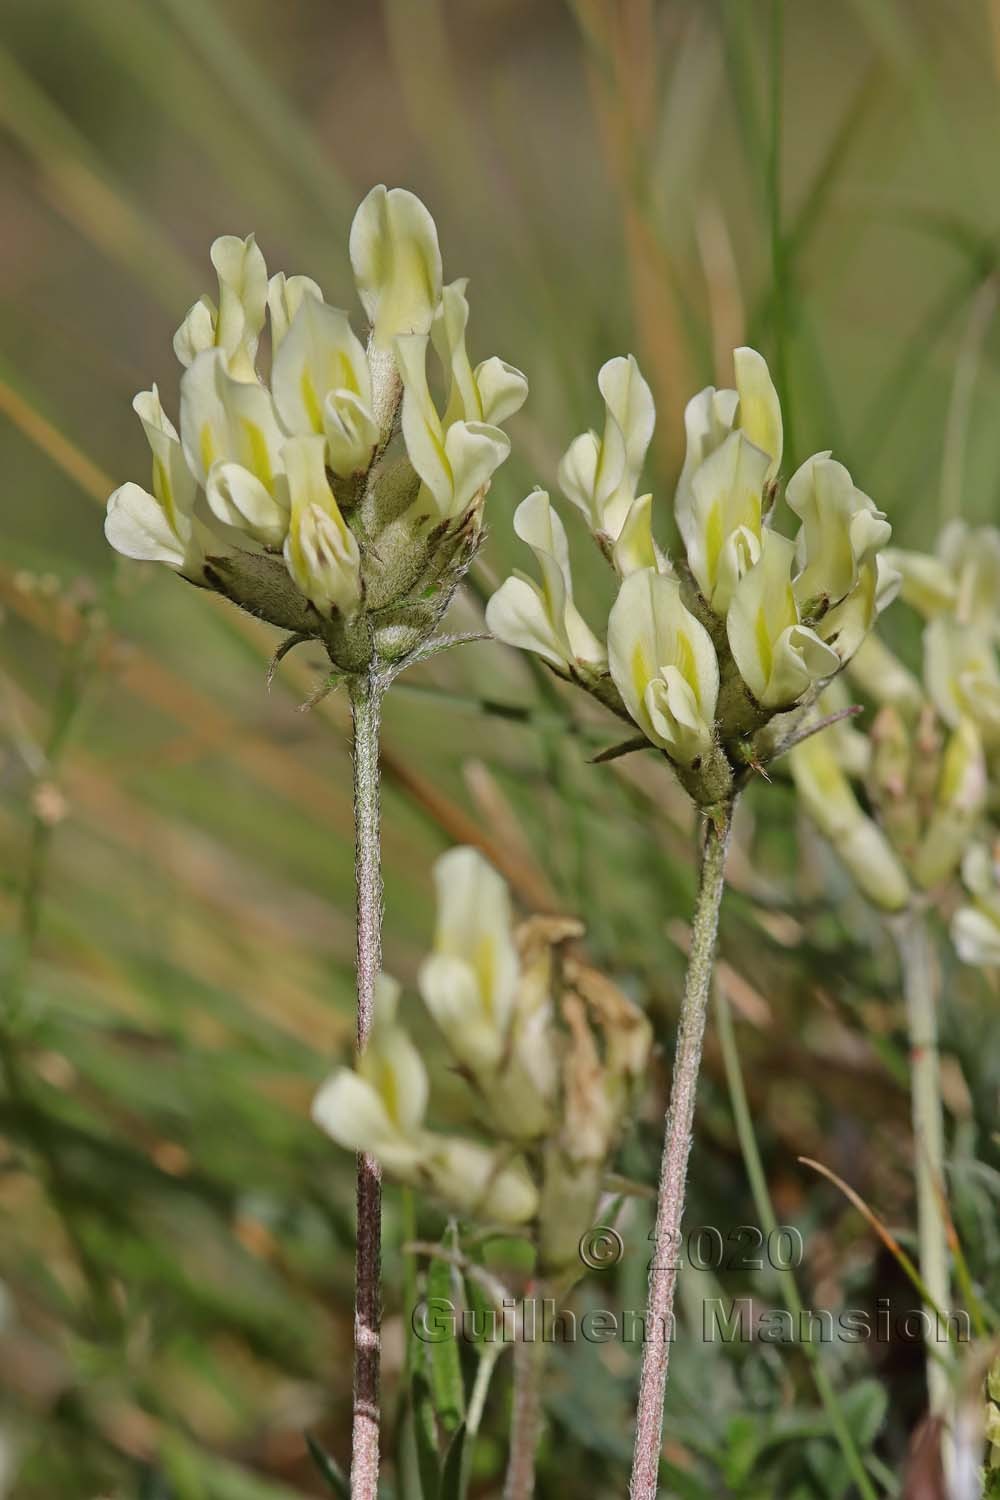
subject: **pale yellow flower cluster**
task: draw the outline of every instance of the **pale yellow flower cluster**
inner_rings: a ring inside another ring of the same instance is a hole
[[[352,330],[348,314],[327,304],[317,283],[307,276],[270,276],[255,238],[222,237],[211,247],[219,297],[198,299],[177,331],[173,347],[182,366],[179,431],[165,413],[155,386],[134,400],[154,457],[151,490],[126,482],[109,499],[105,534],[125,556],[161,562],[197,585],[216,589],[256,614],[303,635],[321,637],[344,670],[359,670],[373,658],[396,660],[425,638],[442,611],[478,539],[482,503],[492,475],[510,452],[501,425],[526,399],[524,375],[494,356],[472,367],[466,348],[466,281],[444,285],[436,225],[421,201],[405,190],[376,187],[363,199],[350,230],[350,254],[357,290],[371,329],[365,345]],[[428,385],[428,351],[439,363],[447,397],[443,413],[436,407]],[[260,347],[266,324],[270,351],[268,379],[260,374]]]
[[[522,1226],[537,1237],[541,1264],[550,1270],[572,1262],[581,1235],[592,1223],[603,1176],[648,1057],[651,1035],[645,1016],[615,987],[566,948],[583,930],[571,919],[535,918],[515,927],[507,884],[476,850],[457,847],[434,866],[439,908],[433,950],[420,968],[419,989],[456,1068],[468,1085],[480,1136],[445,1134],[428,1128],[429,1082],[425,1064],[398,1012],[399,987],[383,975],[372,1037],[354,1069],[340,1068],[321,1089],[314,1104],[315,1121],[343,1148],[372,1153],[396,1180],[423,1187],[453,1211],[489,1223]]]
[[[487,620],[497,638],[540,655],[556,673],[578,683],[630,718],[649,742],[666,753],[694,798],[707,806],[727,796],[734,767],[746,762],[751,736],[775,715],[804,703],[846,664],[893,593],[896,579],[879,555],[891,533],[885,517],[828,452],[807,459],[787,483],[786,500],[800,527],[791,541],[772,526],[783,447],[782,411],[764,359],[750,348],[734,354],[735,390],[704,389],[689,402],[685,415],[687,453],[673,503],[684,554],[672,565],[654,539],[652,496],[636,492],[656,419],[651,392],[633,357],[612,359],[600,371],[598,385],[606,407],[603,433],[588,432],[574,439],[559,467],[559,486],[581,513],[618,576],[618,591],[603,638],[588,627],[574,601],[566,534],[544,491],[535,491],[518,507],[514,528],[535,554],[541,581],[518,573],[504,583],[489,604]]]
[[[1000,752],[1000,666],[996,657],[1000,625],[1000,530],[954,522],[944,529],[935,554],[889,549],[885,560],[901,577],[901,597],[924,617],[922,679],[910,673],[876,634],[866,639],[851,666],[851,674],[880,707],[867,737],[842,725],[797,747],[790,756],[796,783],[806,809],[837,849],[861,890],[882,910],[898,910],[944,887],[960,868],[973,902],[953,918],[952,933],[959,955],[969,963],[1000,962],[1000,901],[994,861],[981,839]],[[820,708],[836,707],[837,699],[826,693]],[[865,806],[850,780],[862,783]]]

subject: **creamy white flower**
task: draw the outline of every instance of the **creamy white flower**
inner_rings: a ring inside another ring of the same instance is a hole
[[[361,595],[360,554],[357,541],[345,522],[326,477],[323,437],[315,435],[287,439],[282,450],[282,459],[286,473],[291,507],[290,527],[284,545],[284,557],[289,572],[298,589],[325,615],[337,611],[349,616],[356,610]]]
[[[473,369],[466,348],[469,307],[465,292],[468,281],[463,278],[444,287],[432,328],[432,341],[450,385],[443,421],[446,430],[456,419],[498,425],[519,410],[527,396],[527,381],[522,373],[495,356]]]
[[[535,490],[521,502],[514,515],[514,528],[518,537],[532,548],[542,577],[540,584],[520,572],[507,579],[487,604],[486,625],[493,635],[507,644],[532,651],[557,668],[568,669],[579,665],[602,668],[606,663],[607,651],[583,620],[574,604],[567,540],[563,525],[544,491]]]
[[[651,569],[643,569],[625,577],[610,613],[608,628],[609,671],[630,714],[649,739],[682,765],[690,765],[712,747],[719,685],[719,663],[709,633],[683,604],[677,580]]]
[[[769,463],[767,454],[753,445],[741,431],[733,431],[695,473],[691,482],[692,496],[687,556],[691,571],[703,595],[714,611],[724,617],[739,581],[760,557],[763,520],[764,487]]]
[[[422,997],[455,1055],[474,1070],[495,1068],[504,1052],[511,1023],[520,970],[514,941],[509,893],[505,881],[475,849],[458,847],[443,855],[433,867],[437,897],[437,920],[433,951],[420,968],[419,984]]]
[[[323,433],[327,440],[327,462],[334,473],[347,477],[368,467],[378,440],[378,429],[372,409],[372,379],[364,349],[351,328],[347,314],[305,294],[273,362],[272,385],[275,406],[282,425],[291,434]]]
[[[387,975],[380,975],[376,993],[375,1021],[368,1045],[355,1070],[340,1068],[322,1087],[313,1103],[313,1119],[328,1135],[347,1150],[371,1152],[389,1169],[407,1176],[418,1166],[426,1151],[422,1129],[429,1093],[428,1077],[421,1056],[407,1033],[396,1024],[399,985]]]
[[[312,278],[304,275],[286,276],[285,272],[278,272],[269,279],[267,291],[267,305],[270,318],[272,357],[276,356],[305,297],[311,297],[320,302],[324,301],[322,290]]]
[[[315,1123],[345,1150],[372,1153],[387,1171],[404,1182],[423,1185],[458,1212],[475,1213],[491,1221],[513,1225],[531,1220],[537,1208],[537,1193],[522,1159],[460,1137],[439,1135],[424,1128],[429,1092],[427,1072],[416,1046],[396,1020],[399,986],[386,976],[380,976],[376,997],[376,1019],[368,1045],[354,1069],[340,1068],[321,1088],[311,1109]]]
[[[793,543],[774,531],[766,531],[759,561],[745,574],[735,590],[727,618],[727,633],[731,651],[741,676],[757,702],[766,708],[779,709],[794,706],[813,682],[832,676],[841,667],[837,654],[814,631],[801,624],[791,580],[795,549]]]
[[[273,494],[276,476],[281,472],[281,447],[285,440],[269,392],[260,384],[237,380],[229,373],[222,350],[214,349],[199,354],[180,380],[180,435],[187,464],[200,485],[206,486],[210,469],[218,462],[236,462]]]
[[[858,583],[862,568],[888,543],[892,528],[884,514],[876,509],[873,501],[853,484],[849,471],[827,453],[819,453],[804,462],[789,481],[784,495],[790,508],[802,522],[798,540],[795,594],[802,608],[835,605],[842,601]]]
[[[398,334],[428,333],[441,294],[442,268],[436,225],[421,200],[407,190],[379,185],[371,190],[357,209],[350,232],[350,257],[360,298],[372,325],[375,344],[387,349]]]
[[[764,358],[753,349],[742,347],[733,351],[737,390],[707,387],[690,400],[685,410],[686,453],[674,500],[676,520],[685,544],[689,547],[692,529],[693,477],[709,457],[719,449],[734,430],[742,431],[749,442],[768,456],[764,482],[767,486],[774,480],[780,467],[783,448],[782,418],[778,398]]]
[[[217,308],[208,296],[200,298],[189,311],[174,338],[174,348],[180,363],[189,367],[199,354],[214,347],[222,350],[231,374],[240,380],[253,381],[256,377],[254,361],[264,320],[268,286],[266,264],[253,235],[244,238],[223,236],[215,240],[211,249],[211,260],[218,276],[219,299]]]
[[[565,495],[582,511],[594,533],[617,540],[636,495],[638,480],[655,427],[655,410],[652,393],[633,355],[610,359],[599,372],[598,385],[606,407],[604,431],[600,438],[592,431],[579,435],[571,444],[559,465],[559,484]]]
[[[140,419],[153,457],[152,494],[133,483],[122,484],[109,498],[104,530],[109,543],[120,553],[134,559],[162,562],[191,579],[199,578],[204,557],[205,531],[196,523],[193,512],[198,488],[186,462],[177,432],[163,410],[156,387],[136,395],[132,405]]]
[[[496,469],[503,463],[510,451],[510,441],[500,428],[486,423],[457,420],[445,429],[429,390],[426,368],[427,335],[414,334],[398,338],[395,345],[398,366],[403,383],[402,430],[409,460],[424,486],[418,505],[427,504],[438,519],[453,519],[461,516],[484,491]]]

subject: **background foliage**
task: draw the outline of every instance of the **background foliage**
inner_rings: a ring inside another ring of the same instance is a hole
[[[352,1037],[352,836],[345,703],[335,696],[299,715],[322,664],[291,659],[265,691],[271,633],[166,575],[116,561],[102,540],[100,507],[115,482],[144,476],[147,457],[130,396],[153,380],[176,402],[170,337],[185,308],[210,282],[207,247],[217,233],[256,231],[271,267],[314,274],[331,302],[353,306],[345,237],[354,205],[373,181],[412,186],[436,214],[449,276],[472,274],[474,356],[495,349],[527,371],[533,390],[489,502],[492,536],[461,609],[474,626],[489,587],[516,560],[509,516],[533,482],[552,487],[565,443],[597,417],[596,368],[609,355],[634,350],[658,397],[653,479],[665,543],[686,398],[708,380],[729,384],[732,345],[755,341],[775,369],[788,419],[786,472],[811,450],[833,446],[909,545],[930,545],[942,517],[998,518],[1000,330],[994,318],[1000,223],[1000,9],[994,1],[575,0],[386,0],[369,8],[316,0],[7,0],[0,26],[0,413],[4,494],[0,527],[0,817],[3,1019],[0,1278],[7,1289],[0,1352],[4,1446],[17,1458],[12,1496],[251,1500],[325,1492],[302,1434],[347,1457],[353,1165],[308,1123],[310,1094]],[[616,733],[499,645],[475,645],[421,668],[391,694],[385,722],[387,967],[410,982],[432,923],[428,865],[451,841],[479,841],[526,907],[583,913],[593,955],[651,1009],[664,1050],[622,1170],[652,1181],[691,893],[691,821],[661,762],[586,763]],[[721,943],[755,1130],[778,1217],[805,1236],[799,1287],[808,1307],[912,1307],[914,1295],[855,1210],[796,1158],[812,1155],[846,1177],[907,1244],[914,1216],[903,1024],[892,948],[822,848],[796,823],[791,792],[780,782],[743,806]],[[675,1349],[666,1448],[676,1494],[817,1497],[851,1493],[800,1347],[704,1344],[698,1333],[704,1297],[781,1299],[775,1278],[736,1268],[681,1277],[688,1323]],[[998,1293],[997,993],[943,949],[952,1213],[983,1301]],[[542,1495],[621,1494],[637,1346],[577,1344],[556,1350]],[[849,1421],[886,1493],[898,1493],[923,1401],[920,1345],[898,1338],[821,1350]],[[687,1222],[729,1230],[758,1222],[738,1141],[718,1033],[711,1030]],[[650,1216],[635,1200],[623,1214],[624,1260],[584,1282],[575,1306],[641,1307]],[[393,1195],[388,1202],[386,1385],[392,1414],[403,1361],[401,1226]],[[510,1373],[501,1361],[475,1457],[473,1493],[496,1493]],[[603,567],[572,528],[581,601],[605,604]],[[912,658],[911,627],[900,611],[887,630]]]

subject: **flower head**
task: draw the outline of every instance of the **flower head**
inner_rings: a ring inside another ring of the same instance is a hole
[[[767,761],[782,740],[779,726],[768,736],[768,723],[778,715],[805,708],[854,655],[894,592],[899,578],[880,555],[891,532],[885,517],[827,452],[804,463],[788,486],[789,509],[800,524],[794,541],[773,527],[784,435],[780,405],[763,357],[743,347],[734,353],[736,390],[705,389],[689,402],[685,415],[687,450],[675,497],[675,513],[684,548],[675,562],[664,555],[656,539],[654,495],[636,495],[637,480],[655,423],[651,394],[631,356],[607,362],[599,376],[607,413],[602,437],[591,431],[574,440],[559,466],[560,485],[584,516],[620,583],[607,625],[607,671],[600,636],[582,622],[574,601],[565,534],[544,492],[536,491],[518,508],[514,529],[535,551],[542,575],[540,584],[518,572],[505,582],[488,605],[487,621],[499,639],[537,653],[558,675],[579,685],[616,714],[633,720],[647,742],[665,754],[695,802],[711,810],[731,795],[740,778]],[[611,757],[636,748],[629,742],[607,752]]]
[[[128,557],[163,562],[195,584],[217,590],[271,622],[323,641],[336,666],[356,672],[374,660],[399,661],[417,649],[435,627],[478,543],[483,501],[493,474],[510,450],[500,424],[523,403],[527,384],[519,372],[495,357],[472,367],[465,346],[468,306],[463,282],[443,288],[436,227],[424,205],[407,190],[376,187],[359,206],[350,235],[350,255],[360,299],[372,327],[366,344],[353,330],[347,313],[326,304],[319,285],[308,276],[271,276],[254,238],[222,237],[211,247],[219,298],[202,297],[190,308],[173,343],[182,366],[179,436],[162,409],[155,387],[135,399],[154,456],[151,490],[123,484],[110,499],[105,530],[111,544]],[[443,416],[430,396],[425,362],[432,333],[450,396]],[[270,319],[271,368],[266,374],[257,367],[264,320]]]
[[[454,1212],[496,1223],[524,1226],[536,1239],[544,1267],[564,1267],[574,1259],[581,1234],[593,1221],[602,1181],[646,1066],[651,1042],[650,1023],[625,995],[566,946],[582,936],[582,926],[571,918],[535,917],[515,926],[507,884],[475,849],[457,847],[435,864],[438,910],[433,950],[420,969],[420,991],[450,1054],[468,1084],[480,1137],[441,1134],[428,1127],[429,1087],[425,1063],[398,1018],[398,986],[383,978],[379,986],[375,1023],[367,1049],[353,1069],[340,1068],[318,1093],[313,1109],[315,1121],[345,1149],[371,1151],[398,1181],[422,1184]]]

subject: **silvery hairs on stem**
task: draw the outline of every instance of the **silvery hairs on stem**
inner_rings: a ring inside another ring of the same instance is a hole
[[[793,541],[774,528],[783,440],[780,404],[763,357],[745,347],[734,354],[736,390],[704,389],[685,408],[686,457],[673,502],[683,553],[671,561],[653,537],[653,495],[636,493],[655,421],[653,396],[632,355],[605,363],[597,378],[605,409],[603,433],[586,432],[573,440],[558,469],[565,497],[582,512],[598,545],[618,576],[619,588],[602,637],[591,631],[574,602],[566,533],[545,492],[536,489],[515,513],[515,531],[535,554],[542,582],[520,573],[506,580],[487,606],[487,623],[498,639],[538,654],[556,674],[580,686],[640,731],[638,742],[662,750],[693,800],[706,811],[727,804],[749,767],[760,767],[782,749],[795,721],[780,716],[801,712],[850,659],[899,584],[880,554],[892,531],[885,517],[827,451],[807,459],[787,483],[784,500],[800,526]]]
[[[515,924],[507,884],[476,850],[463,847],[451,850],[436,862],[437,922],[432,952],[421,965],[418,987],[453,1063],[468,1087],[477,1134],[448,1134],[428,1128],[429,1088],[427,1068],[398,1013],[399,985],[382,975],[370,1043],[353,1068],[340,1068],[321,1089],[312,1108],[317,1123],[345,1150],[370,1152],[395,1180],[423,1188],[452,1212],[485,1225],[501,1225],[524,1233],[537,1245],[539,1274],[550,1275],[578,1268],[579,1239],[592,1226],[606,1172],[646,1068],[652,1035],[644,1014],[604,976],[585,964],[569,946],[584,930],[574,919],[537,917]]]
[[[525,376],[495,356],[472,367],[465,342],[469,310],[464,279],[444,285],[436,225],[422,202],[407,190],[377,186],[363,200],[352,223],[349,247],[355,282],[369,325],[366,345],[353,332],[347,313],[327,304],[317,283],[306,276],[270,276],[254,238],[221,237],[211,246],[219,301],[203,296],[191,308],[173,339],[181,366],[179,432],[165,413],[155,385],[133,401],[153,453],[152,492],[129,482],[109,499],[105,529],[110,545],[128,557],[161,562],[195,585],[221,593],[244,609],[292,633],[286,645],[313,638],[322,641],[337,670],[360,673],[383,663],[396,670],[428,643],[479,543],[484,497],[511,445],[500,424],[520,408],[528,391]],[[443,412],[435,403],[428,381],[428,350],[440,365],[445,393]],[[271,357],[267,380],[259,370],[259,344],[268,321]]]

